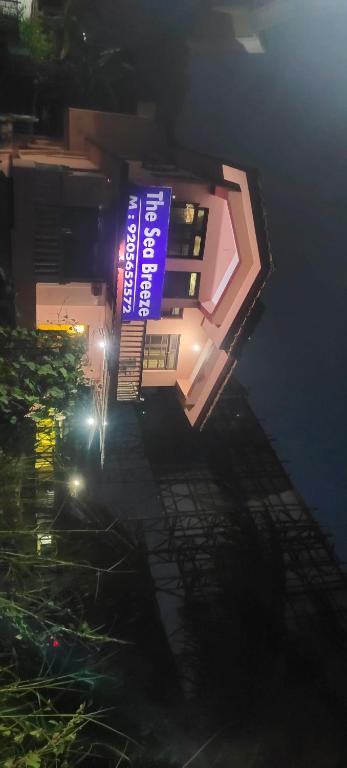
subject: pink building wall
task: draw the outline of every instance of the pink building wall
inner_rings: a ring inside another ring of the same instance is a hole
[[[176,334],[180,335],[180,343],[177,369],[164,371],[148,370],[143,370],[143,386],[175,386],[177,379],[188,379],[201,351],[207,342],[207,336],[201,325],[202,319],[200,309],[184,309],[183,317],[175,319],[173,318],[147,321],[146,334]],[[200,350],[194,350],[193,345],[199,346]]]
[[[246,173],[223,165],[225,179],[239,185],[240,191],[215,186],[212,194],[210,186],[203,182],[199,183],[161,176],[159,180],[137,162],[130,164],[130,178],[134,183],[172,186],[174,201],[193,202],[209,209],[207,229],[203,259],[184,259],[167,257],[165,270],[174,271],[200,272],[199,298],[194,300],[196,307],[188,307],[189,299],[163,299],[162,307],[184,306],[183,318],[173,318],[147,322],[147,334],[180,334],[180,342],[177,369],[173,371],[164,370],[143,372],[143,386],[177,386],[185,402],[185,411],[192,425],[198,418],[208,397],[230,366],[230,357],[221,347],[223,341],[245,301],[261,267]]]
[[[198,183],[187,182],[164,176],[160,177],[160,181],[147,170],[143,168],[142,164],[134,162],[130,164],[130,178],[134,183],[143,184],[160,184],[172,187],[173,195],[173,202],[190,202],[209,209],[208,222],[203,259],[197,259],[167,258],[166,269],[172,271],[195,271],[201,273],[199,296],[201,302],[212,300],[221,285],[226,272],[230,266],[229,280],[233,276],[239,261],[235,237],[227,200],[210,192],[210,185],[204,182]],[[172,306],[177,305],[173,300]]]
[[[101,381],[103,373],[105,350],[100,347],[100,343],[103,339],[106,327],[105,289],[102,296],[93,296],[90,283],[71,283],[63,285],[51,283],[38,283],[36,287],[36,324],[61,323],[83,324],[89,326],[88,347],[88,362],[85,368],[85,376],[95,382]],[[64,319],[66,314],[69,319]]]

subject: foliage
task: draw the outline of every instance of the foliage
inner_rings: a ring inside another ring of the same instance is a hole
[[[127,531],[102,508],[89,503],[86,490],[72,498],[69,483],[71,467],[67,462],[65,439],[59,444],[59,457],[47,469],[37,468],[36,439],[38,424],[32,424],[32,454],[9,457],[0,449],[0,767],[5,768],[71,768],[78,765],[89,768],[96,765],[122,765],[131,761],[140,748],[126,733],[134,734],[132,699],[123,683],[124,669],[128,663],[131,668],[138,615],[142,616],[146,586],[139,577],[139,552]],[[53,543],[37,547],[43,535]],[[49,488],[49,505],[44,489]],[[132,691],[137,683],[132,678]]]
[[[119,732],[105,719],[106,713],[98,707],[92,709],[95,685],[104,678],[98,669],[120,644],[105,625],[93,628],[87,595],[92,595],[92,605],[103,601],[102,579],[109,583],[112,594],[130,548],[127,541],[114,530],[78,530],[73,532],[64,527],[64,516],[58,512],[56,516],[62,528],[56,532],[53,521],[46,520],[46,530],[57,542],[56,554],[36,549],[37,536],[43,531],[36,521],[36,500],[31,499],[32,515],[24,514],[26,525],[10,527],[12,514],[7,514],[11,499],[10,489],[17,486],[22,474],[22,489],[27,486],[30,463],[20,460],[7,462],[2,453],[0,464],[0,505],[3,509],[0,534],[0,765],[4,768],[71,768],[92,754],[109,755],[128,762],[126,751],[129,739]],[[35,474],[31,468],[31,485],[35,490]],[[83,538],[87,543],[82,547],[83,561],[80,555]],[[100,548],[96,543],[100,537]]]
[[[47,768],[57,766],[57,759],[70,761],[65,765],[74,765],[74,756],[79,757],[84,749],[80,742],[81,731],[88,723],[88,717],[85,713],[85,703],[80,704],[75,711],[64,716],[52,702],[58,691],[77,685],[74,676],[49,677],[43,680],[38,679],[21,681],[17,679],[14,668],[2,669],[2,683],[0,687],[0,737],[2,765],[6,768]]]
[[[44,31],[41,17],[37,15],[30,17],[24,17],[23,13],[21,13],[20,22],[20,39],[24,46],[29,52],[33,60],[40,64],[48,61],[52,59],[54,54],[54,40],[52,34]]]
[[[130,740],[111,726],[105,724],[102,719],[104,712],[100,710],[93,711],[87,708],[86,700],[76,704],[78,699],[83,698],[90,700],[93,688],[98,678],[96,674],[87,676],[80,673],[61,675],[48,675],[19,680],[16,662],[0,668],[0,728],[1,766],[5,768],[56,768],[58,764],[64,768],[72,768],[90,754],[95,754],[95,748],[103,739],[103,728],[112,733],[114,744],[108,744],[104,752],[130,762],[126,752]],[[70,707],[64,701],[68,692]],[[88,737],[84,737],[84,730],[88,730]]]
[[[46,333],[37,330],[15,329],[0,327],[1,350],[0,363],[0,418],[13,424],[28,415],[36,421],[50,417],[53,412],[68,412],[84,383],[82,365],[85,350],[83,342],[79,337],[61,333],[50,332]]]

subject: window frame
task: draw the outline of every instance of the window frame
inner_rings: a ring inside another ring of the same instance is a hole
[[[202,260],[204,256],[205,245],[209,212],[209,207],[201,206],[197,203],[191,203],[187,201],[174,201],[171,208],[172,210],[185,209],[188,205],[194,207],[194,217],[192,223],[182,223],[170,221],[168,238],[167,255],[168,258],[191,259]],[[173,253],[170,249],[170,232],[171,228],[181,235],[186,233],[186,238],[181,237],[176,239],[180,249],[188,243],[188,253]],[[198,255],[193,254],[196,236],[201,238],[199,251]],[[201,229],[198,228],[199,214],[200,210],[204,213]]]
[[[200,287],[201,276],[201,272],[193,270],[186,271],[186,270],[179,271],[173,270],[167,270],[165,274],[163,298],[173,300],[193,301],[198,300]],[[185,275],[187,279],[186,288],[186,293],[173,292],[167,293],[168,283],[170,280],[170,275],[180,276]],[[190,287],[193,275],[196,275],[195,281],[196,289],[194,294],[190,294]]]
[[[180,334],[146,334],[143,357],[143,369],[146,371],[172,371],[177,370],[177,366],[180,343]],[[151,357],[150,354],[152,348],[152,351],[159,349],[162,355],[157,357]],[[157,366],[149,366],[148,364],[149,360],[157,362]],[[168,366],[169,358],[174,355],[172,364]],[[156,342],[152,341],[152,347],[151,344],[151,340],[156,338],[161,338],[161,341]],[[159,361],[165,361],[163,366],[158,365]]]

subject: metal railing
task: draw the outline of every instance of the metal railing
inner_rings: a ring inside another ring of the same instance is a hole
[[[121,326],[120,343],[117,380],[116,389],[116,397],[117,401],[135,401],[139,400],[141,387],[143,364],[143,358],[146,329],[146,323],[141,321],[133,321],[135,322],[123,323]]]

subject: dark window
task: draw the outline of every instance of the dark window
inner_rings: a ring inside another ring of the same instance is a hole
[[[165,273],[164,290],[163,297],[170,298],[195,298],[198,296],[200,280],[200,273],[193,272],[169,271]]]
[[[168,240],[168,256],[176,258],[202,258],[204,250],[208,213],[208,209],[191,203],[179,204],[172,205],[170,216],[170,222]]]
[[[146,335],[145,344],[143,364],[143,369],[156,370],[163,370],[176,369],[177,363],[180,335]]]

